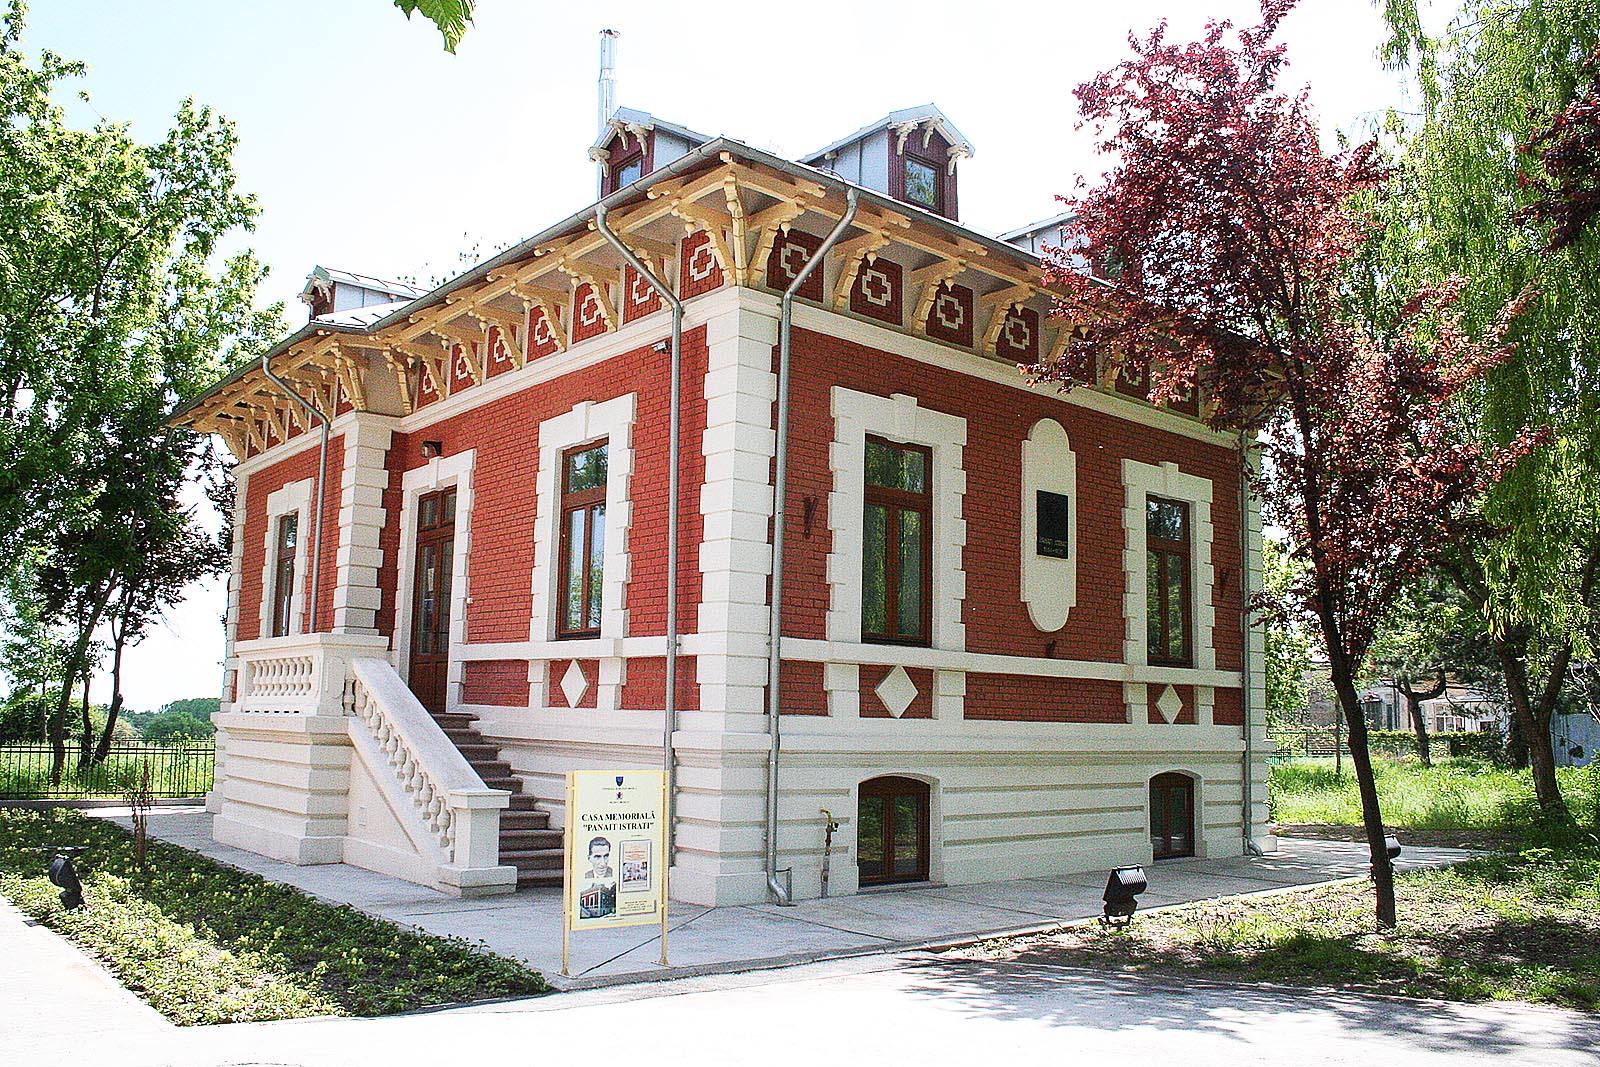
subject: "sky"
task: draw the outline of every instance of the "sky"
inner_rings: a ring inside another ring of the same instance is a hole
[[[65,92],[60,99],[74,125],[126,120],[140,140],[157,141],[186,96],[213,107],[235,123],[241,141],[234,159],[243,188],[257,195],[262,211],[254,232],[238,236],[229,250],[251,246],[271,269],[262,301],[284,301],[291,328],[307,315],[296,297],[313,265],[425,280],[458,272],[463,254],[486,253],[531,235],[593,202],[596,174],[585,153],[597,133],[598,30],[619,29],[616,102],[711,135],[723,134],[795,159],[897,109],[935,102],[976,148],[961,172],[962,222],[993,234],[1057,213],[1055,196],[1101,174],[1089,130],[1075,130],[1074,86],[1127,56],[1127,35],[1167,19],[1173,39],[1192,39],[1213,16],[1252,25],[1258,8],[1240,0],[1122,0],[1118,3],[896,0],[691,6],[675,2],[566,4],[478,0],[475,23],[455,55],[446,54],[431,23],[407,19],[387,0],[161,0],[38,0],[31,9],[21,48],[85,61],[88,104]],[[1407,106],[1402,87],[1373,58],[1383,27],[1368,0],[1304,0],[1282,27],[1290,58],[1286,87],[1308,86],[1325,130],[1359,132],[1387,108]],[[130,652],[124,668],[124,700],[136,710],[220,690],[224,582],[198,584],[159,630]]]

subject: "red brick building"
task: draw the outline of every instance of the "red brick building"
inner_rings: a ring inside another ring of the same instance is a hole
[[[827,809],[836,819],[829,892],[903,881],[975,882],[1098,868],[1180,854],[1236,855],[1266,833],[1261,637],[1245,634],[1244,603],[1259,577],[1259,520],[1243,502],[1239,441],[1207,430],[1191,404],[1157,408],[1118,370],[1069,393],[1030,388],[1017,366],[1061,356],[1075,327],[1055,314],[1034,248],[1055,220],[994,239],[959,225],[956,176],[969,144],[932,106],[896,113],[797,163],[622,109],[591,153],[602,165],[602,201],[429,293],[320,268],[306,288],[314,317],[258,363],[222,381],[177,418],[225,438],[241,462],[215,809],[217,838],[297,862],[353,862],[459,892],[486,892],[557,879],[566,771],[668,765],[673,784],[673,895],[705,904],[820,893]],[[771,641],[777,508],[781,508],[781,643]],[[677,494],[677,603],[670,598],[672,495]],[[673,301],[682,313],[674,418]],[[786,327],[792,339],[786,383],[778,350]],[[786,313],[781,295],[811,266]]]

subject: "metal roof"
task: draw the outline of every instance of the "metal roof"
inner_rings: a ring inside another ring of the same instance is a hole
[[[1009,242],[1026,235],[1030,235],[1051,227],[1060,225],[1074,218],[1076,214],[1070,210],[1054,216],[1034,222],[1001,234],[999,240]]]
[[[619,106],[613,113],[604,131],[590,149],[590,153],[605,149],[624,127],[635,126],[644,129],[659,129],[680,137],[695,145],[704,144],[713,138],[668,121],[656,118],[649,113]]]
[[[411,303],[413,298],[327,313],[312,320],[316,324],[359,329],[363,329],[379,321],[395,311]]]
[[[825,156],[829,153],[860,140],[882,129],[932,120],[935,126],[951,145],[962,148],[968,157],[975,154],[972,145],[935,104],[930,103],[922,106],[894,111],[885,117],[819,150],[799,157],[801,162],[808,163]]]
[[[842,191],[855,188],[862,202],[905,216],[951,236],[977,244],[988,250],[1033,266],[1043,262],[1038,255],[969,228],[933,212],[841,178],[833,172],[791,161],[726,137],[716,137],[631,185],[604,197],[608,210],[645,199],[651,184],[674,178],[702,167],[714,166],[723,155]],[[443,302],[447,294],[461,287],[477,283],[504,265],[529,257],[540,246],[586,228],[598,205],[592,204],[568,218],[482,262],[412,301],[376,306],[372,310],[391,308],[381,319],[359,326],[317,318],[277,342],[267,353],[268,357],[285,352],[321,331],[348,333],[371,333],[401,323],[420,310]],[[245,364],[176,409],[169,418],[177,418],[258,369],[260,359]]]
[[[300,295],[303,299],[311,294],[319,280],[329,283],[345,284],[410,299],[422,295],[426,290],[407,283],[316,265],[308,276]]]

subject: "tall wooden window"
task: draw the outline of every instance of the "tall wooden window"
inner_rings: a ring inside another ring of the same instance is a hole
[[[605,543],[605,522],[607,475],[607,444],[579,447],[564,453],[562,462],[560,599],[557,632],[562,637],[598,636],[601,628],[602,587]]]
[[[868,885],[928,880],[930,852],[929,786],[924,782],[897,776],[888,776],[864,781],[859,788],[857,849],[860,885]]]
[[[1151,497],[1147,499],[1147,633],[1149,662],[1170,665],[1189,665],[1192,660],[1191,627],[1192,614],[1191,605],[1192,574],[1189,506],[1184,503]]]
[[[867,641],[928,645],[931,633],[931,448],[893,443],[877,437],[866,438],[864,498],[862,636]]]
[[[272,637],[286,636],[290,633],[298,536],[298,514],[290,513],[278,518],[275,546],[273,592]]]
[[[453,486],[420,497],[417,503],[416,546],[414,573],[413,627],[408,682],[423,706],[433,712],[445,712],[453,601],[454,531],[458,493]]]

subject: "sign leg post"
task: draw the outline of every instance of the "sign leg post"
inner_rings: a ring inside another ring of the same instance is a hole
[[[660,838],[662,845],[662,876],[661,915],[661,951],[660,964],[664,967],[669,966],[667,941],[668,937],[668,912],[670,904],[669,880],[672,857],[667,852],[667,843],[673,839],[670,830],[673,813],[665,775],[663,775],[663,802],[662,807],[663,817]]]

